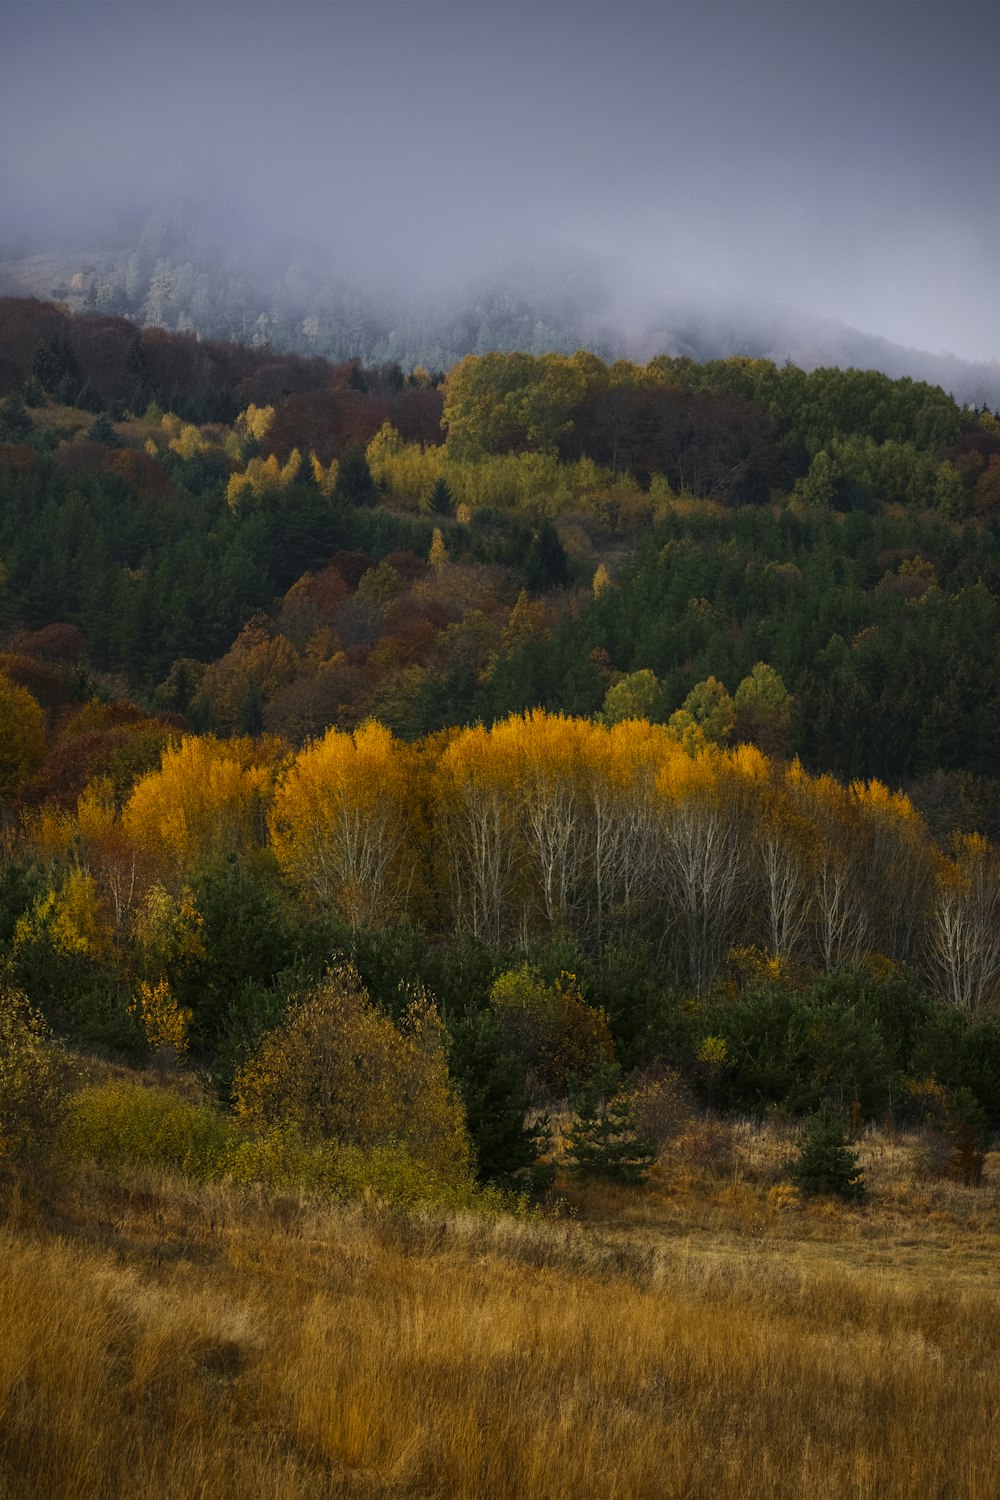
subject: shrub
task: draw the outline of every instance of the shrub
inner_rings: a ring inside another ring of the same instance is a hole
[[[372,1004],[354,969],[344,965],[291,1005],[286,1022],[265,1036],[257,1050],[237,1074],[233,1091],[237,1114],[260,1134],[274,1127],[295,1126],[307,1142],[328,1141],[365,1150],[399,1146],[436,1178],[458,1184],[470,1178],[471,1154],[462,1105],[448,1071],[444,1028],[433,1005],[423,998],[412,1002],[399,1029]]]
[[[22,992],[0,978],[0,1164],[13,1162],[35,1149],[50,1130],[56,1115],[57,1099],[55,1053],[42,1022]]]
[[[70,1099],[59,1136],[64,1152],[73,1158],[91,1157],[102,1165],[119,1169],[143,1164],[174,1169],[203,1181],[224,1176],[234,1144],[233,1126],[211,1106],[191,1103],[168,1089],[115,1081],[83,1089]]]

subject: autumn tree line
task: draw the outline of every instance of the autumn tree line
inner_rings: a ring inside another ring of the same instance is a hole
[[[845,785],[742,744],[728,750],[708,739],[693,705],[664,726],[630,718],[609,724],[538,712],[406,743],[373,721],[350,733],[334,729],[293,753],[279,739],[169,735],[158,764],[118,797],[108,777],[89,782],[71,806],[44,805],[9,827],[1,891],[4,973],[66,1035],[134,1057],[189,1049],[238,1095],[245,1070],[274,1029],[290,1024],[337,954],[349,955],[378,1012],[400,1025],[415,1002],[442,1012],[454,1070],[470,1098],[498,1085],[520,1121],[607,1059],[632,1069],[676,1068],[708,1101],[746,1108],[811,1108],[830,1093],[868,1113],[946,1108],[955,1097],[983,1120],[997,1117],[1000,1056],[1000,869],[983,836],[962,836],[943,854],[906,797],[874,781]],[[23,757],[31,754],[32,717],[25,689],[8,689],[8,725],[20,714]],[[497,1101],[482,1106],[479,1128],[488,1136]]]

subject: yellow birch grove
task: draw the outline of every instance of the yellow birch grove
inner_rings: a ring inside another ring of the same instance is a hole
[[[294,754],[276,742],[189,736],[164,749],[160,767],[139,779],[119,812],[110,782],[92,781],[69,810],[47,806],[25,819],[21,836],[52,884],[34,916],[57,945],[103,958],[135,943],[149,980],[158,980],[157,943],[200,941],[188,886],[195,869],[221,857],[247,858],[267,847],[287,885],[318,915],[334,915],[356,928],[414,919],[497,946],[557,934],[592,952],[632,933],[652,943],[681,984],[702,993],[716,981],[731,950],[754,948],[775,961],[832,970],[876,956],[920,967],[942,999],[977,1014],[1000,998],[1000,879],[997,856],[981,838],[965,838],[945,860],[907,798],[876,781],[848,785],[769,758],[753,744],[712,744],[697,723],[660,725],[637,718],[593,721],[535,710],[492,725],[453,729],[410,746],[373,720],[349,734],[334,728]]]

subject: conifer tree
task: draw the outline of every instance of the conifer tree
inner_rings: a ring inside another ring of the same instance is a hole
[[[789,1174],[793,1183],[805,1194],[831,1194],[850,1199],[861,1199],[866,1189],[856,1154],[849,1148],[843,1122],[836,1110],[827,1099],[804,1128],[800,1141],[800,1156],[789,1166]]]
[[[615,1064],[602,1058],[584,1082],[578,1084],[571,1097],[575,1115],[567,1152],[567,1161],[572,1171],[584,1176],[602,1177],[626,1185],[641,1183],[656,1158],[657,1150],[653,1141],[640,1135],[635,1124],[630,1101],[620,1088],[620,1068]]]

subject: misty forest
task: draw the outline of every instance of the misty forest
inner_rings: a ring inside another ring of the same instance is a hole
[[[547,239],[534,157],[519,159],[540,249],[512,227],[489,256],[446,203],[438,240],[425,205],[407,221],[405,126],[388,96],[359,159],[388,173],[362,208],[344,155],[338,214],[289,207],[278,232],[253,232],[222,174],[236,159],[220,106],[217,210],[203,214],[166,157],[160,208],[115,199],[99,152],[85,201],[32,144],[8,164],[10,221],[0,228],[0,1498],[559,1500],[988,1500],[1000,1471],[1000,1321],[994,1289],[1000,1231],[1000,382],[972,232],[955,249],[974,308],[944,276],[939,313],[959,352],[926,353],[936,337],[917,252],[894,260],[897,288],[806,253],[781,205],[780,152],[769,199],[807,314],[777,302],[750,216],[743,223],[756,301],[717,257],[697,296],[643,276],[638,231],[627,274],[611,237],[565,253]],[[290,59],[315,84],[305,37],[348,35],[374,79],[366,46],[390,37],[386,76],[413,102],[400,60],[407,35],[425,64],[457,15],[428,3],[337,7],[257,6],[261,36],[233,42],[249,85],[268,38],[289,37],[275,97],[291,101]],[[622,5],[616,41],[608,7],[551,5],[535,36],[565,105],[568,72],[610,48],[612,93],[641,36],[703,58],[736,7]],[[144,35],[174,57],[170,7],[86,6],[113,71]],[[510,144],[467,198],[483,236],[516,154]],[[250,131],[257,167],[301,196],[304,167]],[[610,215],[642,197],[641,159],[600,180]],[[502,7],[486,4],[464,38],[513,45]],[[907,47],[928,68],[943,8],[924,6]],[[65,191],[74,227],[31,205],[34,179]],[[205,7],[207,55],[220,62],[233,7]],[[39,42],[26,6],[4,7],[26,63]],[[873,44],[908,109],[912,83],[880,34]],[[817,5],[810,27],[848,45],[834,6]],[[114,74],[140,143],[154,128]],[[773,42],[790,9],[751,6]],[[602,145],[576,109],[579,162]],[[521,142],[541,93],[528,64]],[[84,141],[98,107],[90,85],[79,118]]]

